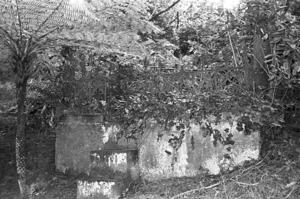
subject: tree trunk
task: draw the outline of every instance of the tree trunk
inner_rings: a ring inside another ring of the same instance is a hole
[[[269,84],[267,70],[266,66],[264,62],[265,60],[264,55],[266,55],[265,51],[267,51],[266,46],[264,41],[262,39],[260,34],[254,36],[253,49],[254,61],[252,79],[253,77],[252,81],[254,85],[255,90],[258,94],[264,89],[268,88],[269,86]]]
[[[253,45],[253,56],[251,62],[248,61],[246,52],[244,52],[243,56],[243,60],[245,71],[245,82],[247,89],[256,93],[259,94],[265,89],[269,87],[267,69],[264,62],[264,56],[266,53],[265,54],[264,49],[269,52],[269,50],[262,40],[260,35],[256,35],[254,36]]]
[[[30,197],[30,191],[29,187],[26,183],[26,152],[25,147],[26,143],[25,138],[25,131],[26,121],[25,108],[26,92],[27,84],[27,80],[17,82],[16,86],[17,94],[16,92],[18,112],[17,117],[17,123],[16,144],[16,162],[18,178],[18,182],[20,190],[20,193],[22,198],[26,198]]]

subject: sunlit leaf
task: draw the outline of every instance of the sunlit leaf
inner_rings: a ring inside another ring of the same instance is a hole
[[[294,75],[295,75],[300,72],[300,63],[298,62],[297,61],[294,65],[294,67],[292,73]]]
[[[276,44],[280,42],[282,38],[280,37],[275,37],[271,42],[272,44]]]
[[[270,75],[269,76],[268,81],[270,81],[274,80],[277,76],[276,74],[272,74]]]
[[[271,124],[277,127],[282,127],[282,125],[278,122],[274,122]]]

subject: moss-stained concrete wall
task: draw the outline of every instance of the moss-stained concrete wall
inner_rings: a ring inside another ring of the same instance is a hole
[[[58,129],[56,137],[56,153],[55,155],[56,167],[59,171],[66,172],[67,170],[86,173],[89,174],[91,165],[90,162],[90,155],[91,151],[103,149],[133,148],[134,143],[122,138],[122,142],[117,143],[116,136],[119,129],[116,127],[108,124],[104,125],[103,118],[101,115],[94,115],[68,115],[64,121],[63,121]]]
[[[243,164],[245,161],[258,159],[260,150],[260,133],[256,130],[248,127],[250,120],[245,121],[244,115],[236,116],[229,113],[222,113],[219,117],[211,116],[209,118],[198,123],[191,121],[190,125],[183,127],[180,122],[169,130],[167,131],[154,123],[150,123],[145,131],[147,137],[141,145],[139,156],[140,171],[143,178],[149,180],[155,180],[172,177],[193,176],[205,172],[215,175],[220,173],[220,171],[226,171],[231,170],[236,166]],[[178,142],[178,138],[184,133],[184,137]],[[176,141],[180,146],[176,146]]]
[[[105,139],[102,127],[102,116],[98,115],[87,115],[77,116],[69,115],[66,119],[61,125],[57,132],[56,143],[56,168],[59,170],[64,172],[69,169],[79,172],[89,173],[90,155],[90,151],[103,147],[104,144],[103,139]]]
[[[115,149],[134,148],[139,145],[138,162],[140,175],[145,179],[150,180],[157,180],[163,178],[187,176],[192,176],[204,172],[208,172],[211,174],[219,174],[221,170],[228,171],[248,160],[258,159],[260,150],[260,134],[249,116],[245,115],[234,115],[230,113],[223,113],[217,116],[212,115],[199,122],[191,121],[188,125],[179,122],[169,129],[166,129],[154,122],[149,121],[145,129],[142,137],[136,142],[127,142],[126,139],[122,139],[121,143],[116,143],[115,136],[119,129],[113,126],[104,127],[101,116],[68,116],[66,120],[61,126],[57,134],[56,149],[56,165],[58,170],[65,171],[68,169],[73,169],[79,172],[89,173],[91,167],[90,156],[91,151],[106,149]]]

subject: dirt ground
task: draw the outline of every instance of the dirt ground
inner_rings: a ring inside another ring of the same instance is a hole
[[[181,199],[185,198],[192,199],[285,199],[300,199],[300,128],[296,127],[290,127],[282,131],[275,137],[269,138],[262,149],[263,156],[259,161],[245,163],[244,167],[236,168],[233,172],[216,176],[200,175],[195,177],[183,178],[175,178],[153,182],[138,181],[132,184],[131,189],[126,192],[124,198],[131,199]],[[76,199],[76,177],[72,177],[57,173],[48,174],[43,173],[38,179],[33,189],[34,190],[33,199]],[[5,178],[0,181],[0,199],[14,199],[19,198],[19,192],[15,173],[13,172],[14,168],[9,168],[6,172]]]

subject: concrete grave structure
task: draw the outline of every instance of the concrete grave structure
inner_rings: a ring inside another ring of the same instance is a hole
[[[223,113],[217,116],[211,115],[204,120],[198,122],[191,120],[188,125],[184,123],[178,122],[168,129],[165,128],[152,121],[148,121],[143,134],[137,141],[127,140],[123,138],[116,140],[116,136],[119,130],[116,126],[104,124],[100,115],[79,115],[75,116],[69,115],[61,126],[57,133],[56,148],[56,166],[58,170],[65,172],[69,170],[90,175],[92,180],[83,180],[78,182],[78,194],[84,195],[86,189],[93,190],[110,198],[108,191],[101,188],[114,184],[112,191],[114,196],[116,187],[114,179],[119,176],[118,182],[122,181],[125,187],[129,184],[127,183],[140,177],[146,180],[153,181],[164,178],[192,176],[206,172],[213,175],[217,175],[222,171],[230,171],[236,166],[242,165],[246,161],[254,160],[259,158],[260,148],[260,133],[255,127],[255,122],[247,115],[234,115],[231,113]],[[120,186],[122,190],[117,189],[120,193],[125,188]],[[110,184],[102,184],[106,182]],[[95,188],[87,188],[91,186]]]

